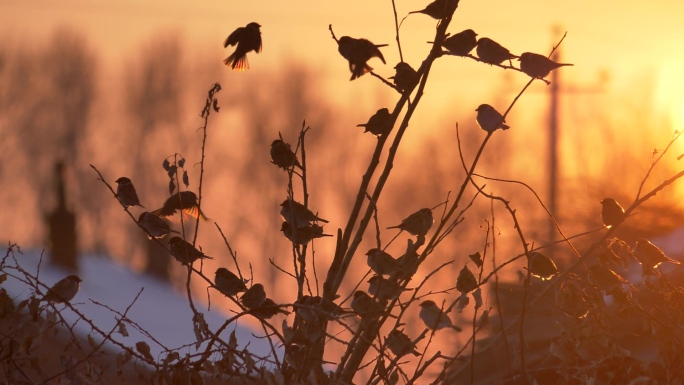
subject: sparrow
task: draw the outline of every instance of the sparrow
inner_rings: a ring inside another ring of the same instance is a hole
[[[611,198],[605,198],[600,202],[602,205],[602,210],[601,215],[603,223],[606,228],[610,228],[614,226],[619,225],[625,218],[625,211],[617,201]]]
[[[679,265],[680,262],[667,257],[664,252],[645,238],[639,238],[637,241],[632,251],[636,259],[641,263],[643,271],[643,275],[648,275],[652,273],[652,270],[656,268],[664,262],[668,262]]]
[[[531,275],[535,277],[539,278],[543,280],[549,280],[555,276],[559,274],[559,272],[554,262],[549,258],[538,252],[530,252],[528,260],[528,268]]]
[[[179,234],[181,233],[171,229],[168,223],[163,219],[149,212],[143,212],[139,217],[138,222],[140,225],[146,232],[149,239],[158,238],[156,239],[162,238],[171,232]]]
[[[311,240],[315,238],[328,237],[332,237],[333,235],[323,233],[323,228],[317,224],[313,224],[298,228],[294,228],[287,222],[282,222],[281,230],[286,238],[296,245],[304,245],[308,244]]]
[[[379,48],[387,46],[387,44],[376,45],[366,39],[361,38],[357,39],[347,36],[343,36],[338,41],[338,51],[344,58],[348,60],[349,68],[352,73],[350,80],[356,79],[373,70],[374,69],[367,64],[367,61],[374,57],[378,57],[384,64],[387,64]]]
[[[51,303],[63,303],[71,301],[79,291],[81,279],[76,275],[69,275],[54,284],[40,300],[41,301],[47,301]]]
[[[476,33],[472,29],[468,29],[447,38],[442,42],[442,47],[446,49],[449,54],[459,56],[467,56],[477,45]]]
[[[266,294],[264,288],[262,284],[257,283],[253,285],[248,289],[245,292],[240,299],[240,300],[245,307],[249,309],[254,309],[259,307],[265,302],[266,298]]]
[[[367,281],[369,284],[368,293],[382,300],[392,300],[397,298],[405,291],[411,290],[409,289],[402,288],[400,284],[394,280],[384,278],[380,275],[375,275]]]
[[[391,275],[400,270],[399,262],[389,254],[380,249],[374,248],[366,252],[367,258],[367,263],[371,270],[380,276],[385,275]]]
[[[117,196],[122,205],[126,208],[133,206],[139,206],[145,208],[140,203],[134,186],[129,178],[125,177],[121,177],[114,181],[118,184],[117,189]]]
[[[271,160],[272,163],[281,168],[286,170],[292,168],[293,166],[302,169],[302,167],[291,148],[290,144],[287,143],[279,139],[272,141],[270,152]]]
[[[247,288],[243,280],[225,268],[221,267],[216,270],[215,275],[214,282],[216,289],[220,291],[223,294],[230,297],[237,295],[239,292],[243,292],[247,290]]]
[[[325,319],[332,320],[346,314],[354,314],[341,308],[340,306],[333,302],[325,299],[320,296],[313,296],[304,295],[294,303],[294,307],[298,315],[307,322],[311,322],[320,319]]]
[[[395,76],[388,78],[392,79],[397,89],[399,89],[402,93],[408,91],[412,90],[417,84],[419,79],[418,73],[407,63],[403,62],[399,62],[394,68],[396,72]]]
[[[392,128],[391,123],[391,114],[387,108],[381,108],[372,116],[370,118],[367,123],[363,124],[358,124],[357,127],[364,127],[365,129],[364,133],[369,132],[377,137],[379,136],[388,134]]]
[[[228,36],[224,42],[224,48],[238,44],[234,53],[233,53],[224,60],[224,64],[235,70],[242,71],[249,69],[249,64],[246,56],[248,52],[253,51],[257,53],[260,53],[262,49],[262,42],[260,28],[261,26],[255,22],[251,22],[245,27],[240,27],[238,28]]]
[[[511,59],[518,58],[518,56],[511,54],[509,50],[489,38],[480,38],[477,43],[477,47],[476,51],[479,58],[482,61],[489,64],[499,64],[506,60],[510,61]]]
[[[473,274],[468,268],[465,264],[460,272],[456,282],[456,288],[459,292],[464,293],[468,293],[474,290],[479,286],[477,280]]]
[[[448,315],[442,312],[440,308],[431,300],[426,300],[420,304],[421,309],[419,315],[427,327],[432,330],[440,330],[447,327],[452,328],[457,331],[461,331],[461,328],[454,325]]]
[[[409,14],[420,13],[426,14],[434,19],[439,20],[444,18],[452,14],[458,6],[459,0],[436,0],[431,3],[427,5],[424,9],[417,11],[409,12]]]
[[[503,116],[495,109],[491,106],[487,104],[482,104],[474,111],[478,111],[477,115],[476,120],[481,129],[488,132],[492,132],[499,128],[506,130],[510,128],[505,122]]]
[[[363,318],[363,317],[372,315],[379,316],[384,312],[384,308],[381,304],[376,301],[366,293],[359,290],[354,293],[354,297],[350,305],[353,311]]]
[[[315,215],[315,214],[300,203],[288,198],[280,204],[281,208],[280,213],[282,218],[290,224],[298,228],[301,228],[309,226],[311,222],[319,221],[324,223],[328,223],[328,221]]]
[[[262,304],[258,307],[251,310],[251,314],[261,319],[271,319],[274,315],[279,314],[289,315],[291,313],[283,309],[278,305],[270,298],[266,298]]]
[[[520,70],[529,76],[535,78],[545,78],[551,71],[563,66],[573,66],[573,64],[565,63],[558,63],[551,60],[545,56],[538,54],[529,52],[525,52],[517,59],[520,63]]]
[[[617,290],[621,290],[622,281],[618,275],[610,269],[600,264],[595,264],[588,269],[588,276],[591,282],[599,289],[608,293],[614,292]]]
[[[415,236],[425,236],[433,224],[433,218],[431,210],[428,208],[423,208],[404,219],[399,225],[387,227],[387,229],[398,228],[403,231],[406,231]]]
[[[202,219],[206,220],[207,218],[198,206],[198,199],[195,193],[191,191],[181,191],[171,196],[164,202],[163,207],[152,212],[152,214],[162,217],[166,217],[174,215],[177,211],[181,211],[186,214],[196,219]]]
[[[191,244],[187,242],[180,237],[174,235],[169,241],[169,246],[170,252],[174,258],[175,258],[181,263],[186,265],[191,264],[198,259],[214,259],[206,255],[197,249]]]
[[[405,355],[410,353],[417,357],[420,353],[416,350],[412,341],[407,335],[403,333],[403,330],[394,329],[390,332],[385,341],[386,345],[397,357],[401,357]]]

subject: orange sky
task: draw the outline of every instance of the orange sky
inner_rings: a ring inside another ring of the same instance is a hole
[[[263,25],[264,53],[251,61],[254,70],[264,70],[290,58],[307,62],[318,68],[327,67],[336,87],[347,78],[344,61],[340,58],[327,30],[327,25],[332,23],[338,35],[348,34],[381,43],[395,43],[390,1],[372,1],[317,2],[297,0],[285,2],[254,0],[247,2],[213,1],[193,2],[182,1],[80,0],[46,1],[3,0],[0,4],[0,29],[4,39],[17,40],[24,44],[37,43],[57,26],[71,24],[86,31],[92,44],[101,48],[101,57],[114,67],[123,55],[135,50],[140,42],[157,32],[180,31],[187,41],[200,49],[211,48],[218,59],[230,53],[221,47],[224,37],[237,27],[256,20]],[[516,53],[526,51],[547,52],[551,43],[550,31],[554,24],[569,32],[563,47],[564,57],[576,66],[564,72],[567,79],[580,84],[592,84],[601,70],[609,70],[612,89],[619,90],[636,77],[648,76],[653,80],[659,108],[681,124],[681,110],[684,94],[684,52],[680,49],[684,28],[681,24],[684,4],[667,0],[643,1],[591,1],[555,2],[551,8],[548,1],[534,0],[513,3],[501,0],[470,1],[462,0],[450,31],[472,28],[482,36],[492,37]],[[494,86],[491,81],[500,81],[499,72],[455,58],[449,58],[435,68],[434,77],[441,81],[451,79],[455,70],[476,87],[468,87],[468,94],[479,91],[490,92]],[[401,31],[408,62],[417,66],[429,48],[424,42],[432,38],[434,22],[426,16],[414,15],[405,21]],[[400,19],[409,11],[422,8],[426,1],[396,0]],[[384,50],[389,63],[396,63],[398,56],[394,45]],[[351,86],[358,88],[379,86],[374,80],[362,79]],[[386,76],[392,75],[391,66],[376,65],[378,72]],[[522,76],[516,76],[517,83],[525,80]]]

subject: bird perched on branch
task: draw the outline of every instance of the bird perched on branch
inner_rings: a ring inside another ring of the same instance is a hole
[[[389,227],[386,229],[398,228],[403,231],[406,231],[415,236],[425,236],[433,224],[433,218],[431,209],[427,208],[423,208],[407,217],[398,225]]]
[[[55,283],[52,287],[48,289],[48,291],[39,301],[47,301],[53,303],[63,303],[71,301],[79,291],[81,279],[76,275],[70,275]]]
[[[412,341],[407,335],[403,333],[403,330],[393,329],[389,334],[386,339],[386,345],[397,357],[401,357],[405,355],[410,353],[417,357],[420,353],[416,350]]]
[[[121,177],[114,181],[118,184],[117,189],[117,196],[122,205],[127,208],[133,206],[139,206],[145,208],[140,204],[139,199],[134,186],[129,178],[125,177]]]
[[[354,293],[354,297],[350,305],[353,311],[363,318],[363,317],[368,316],[377,316],[381,315],[384,311],[384,307],[366,293],[359,290]]]
[[[607,267],[600,264],[595,264],[588,268],[588,276],[591,282],[599,289],[610,294],[615,292],[621,290],[622,280],[617,274]]]
[[[476,33],[471,29],[467,29],[445,39],[442,43],[442,47],[446,49],[449,54],[459,56],[467,56],[477,45]]]
[[[610,198],[605,198],[600,202],[602,205],[602,210],[601,215],[603,223],[606,228],[610,228],[619,224],[625,219],[625,212],[621,205],[614,199]]]
[[[199,208],[197,195],[191,191],[181,191],[171,196],[164,202],[163,207],[152,212],[152,214],[162,217],[166,217],[174,215],[178,211],[179,211],[196,219],[202,219],[206,220],[207,218]]]
[[[440,330],[448,327],[461,332],[461,328],[452,324],[450,317],[446,314],[431,300],[426,300],[420,304],[421,309],[420,312],[420,317],[428,328],[432,330]]]
[[[251,22],[247,26],[238,28],[228,36],[224,42],[224,48],[238,44],[234,53],[233,53],[224,60],[224,64],[235,70],[242,71],[249,69],[249,64],[246,56],[248,52],[253,51],[257,53],[260,53],[262,49],[262,42],[260,28],[261,26],[255,22]]]
[[[538,252],[530,252],[528,262],[528,268],[531,275],[535,277],[539,278],[543,280],[549,280],[555,276],[559,274],[559,272],[554,262],[549,258]]]
[[[302,169],[302,167],[291,148],[290,144],[287,143],[279,139],[272,141],[270,152],[271,160],[272,163],[281,168],[286,170],[292,168],[293,166]]]
[[[545,78],[551,71],[563,66],[573,66],[573,64],[565,63],[558,63],[551,60],[545,56],[529,52],[525,52],[517,59],[520,63],[520,70],[529,76],[535,78]]]
[[[476,110],[477,112],[476,120],[481,129],[488,132],[492,132],[500,128],[503,130],[506,130],[510,128],[506,123],[505,125],[505,120],[501,114],[495,109],[491,105],[485,104],[480,104]]]
[[[280,204],[281,208],[280,213],[282,218],[290,224],[298,228],[302,228],[308,226],[312,222],[319,221],[325,223],[329,221],[319,217],[300,203],[288,198]]]
[[[259,283],[256,283],[249,288],[245,292],[240,299],[240,300],[245,307],[249,309],[253,309],[257,308],[263,304],[266,299],[266,294],[263,285]]]
[[[394,68],[396,72],[395,76],[388,78],[393,80],[395,85],[402,93],[411,90],[415,87],[418,82],[419,78],[418,73],[407,63],[403,62],[399,62]]]
[[[372,269],[372,271],[381,276],[384,275],[391,275],[397,272],[400,268],[398,261],[389,254],[382,250],[377,248],[373,248],[366,253],[367,257],[367,262],[368,266]]]
[[[395,280],[383,278],[381,275],[375,275],[367,281],[369,284],[368,293],[382,300],[392,300],[400,296],[404,291],[411,290],[409,289],[402,288],[402,286]]]
[[[352,73],[350,80],[356,79],[373,70],[374,69],[367,64],[367,61],[374,57],[378,57],[384,64],[387,64],[379,48],[387,46],[387,44],[376,45],[366,39],[361,38],[357,39],[346,36],[342,36],[338,41],[338,51],[344,58],[348,60],[349,68]]]
[[[458,5],[459,0],[436,0],[429,4],[422,10],[409,12],[409,14],[420,13],[426,14],[434,19],[439,20],[453,14]]]
[[[270,298],[266,298],[262,304],[258,307],[251,310],[251,314],[261,319],[268,319],[272,318],[275,314],[282,314],[287,315],[291,313],[283,309],[278,305]]]
[[[287,222],[282,222],[281,230],[286,238],[296,245],[305,245],[309,243],[312,239],[324,237],[331,237],[334,235],[328,234],[324,234],[322,227],[316,224],[308,225],[304,227],[293,227]]]
[[[358,124],[357,127],[364,127],[365,129],[364,133],[369,132],[375,136],[386,135],[392,129],[391,122],[391,114],[387,108],[381,108],[372,116],[370,118],[367,123],[363,124]]]
[[[153,214],[149,212],[143,212],[139,217],[138,222],[142,228],[146,231],[149,239],[158,238],[156,239],[162,238],[171,232],[179,234],[181,233],[171,229],[168,223],[163,219],[158,216]]]
[[[509,61],[515,58],[518,58],[518,56],[511,54],[509,50],[489,38],[480,38],[477,43],[477,47],[476,51],[479,58],[482,61],[489,64],[499,64],[505,61]]]
[[[225,268],[221,267],[216,270],[214,282],[216,289],[220,291],[224,295],[232,297],[239,293],[248,290],[243,280],[236,275]]]
[[[644,238],[637,239],[637,241],[633,249],[633,253],[636,259],[641,263],[642,267],[643,275],[651,275],[654,269],[664,262],[667,262],[679,265],[680,262],[667,257],[662,250],[653,244],[648,240]]]
[[[169,240],[169,244],[170,252],[174,258],[175,258],[180,262],[185,265],[189,265],[199,259],[213,259],[197,249],[191,244],[176,235]]]

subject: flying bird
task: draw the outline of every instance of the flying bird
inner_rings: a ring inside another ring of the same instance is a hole
[[[191,191],[181,191],[171,196],[164,202],[163,207],[152,212],[152,214],[164,217],[173,216],[177,211],[181,211],[185,214],[197,219],[202,219],[206,220],[207,218],[198,206],[198,199],[195,193]]]
[[[338,41],[338,51],[344,58],[348,60],[349,68],[352,73],[350,80],[356,79],[373,70],[374,69],[367,64],[367,61],[374,57],[378,57],[384,64],[387,64],[379,48],[387,46],[387,44],[376,45],[366,39],[361,38],[357,39],[346,36],[342,36]]]
[[[565,63],[558,63],[551,60],[545,56],[538,54],[529,52],[525,52],[517,59],[520,63],[520,70],[529,76],[535,78],[545,78],[551,71],[563,66],[573,66],[573,64]]]
[[[117,189],[117,196],[119,200],[122,204],[126,208],[133,206],[139,206],[145,208],[140,203],[139,199],[134,186],[129,178],[125,177],[121,177],[114,181],[118,184]]]
[[[261,26],[255,22],[251,22],[245,27],[240,27],[238,28],[228,36],[224,42],[224,48],[231,46],[237,45],[236,50],[224,60],[224,64],[230,67],[234,70],[243,71],[249,69],[249,64],[246,56],[248,52],[253,51],[257,53],[260,53],[262,49],[262,42],[260,28]]]
[[[503,116],[495,109],[491,105],[485,104],[480,104],[476,110],[477,112],[476,120],[481,129],[488,132],[492,132],[500,128],[503,130],[506,130],[510,128],[505,122]]]

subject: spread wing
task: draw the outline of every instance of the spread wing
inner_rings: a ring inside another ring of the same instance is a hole
[[[233,32],[228,36],[224,42],[224,48],[228,47],[229,45],[232,46],[236,45],[242,38],[244,34],[245,28],[243,27],[239,27]]]

